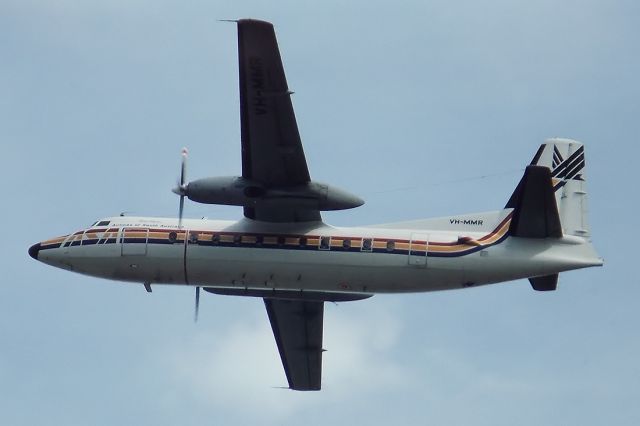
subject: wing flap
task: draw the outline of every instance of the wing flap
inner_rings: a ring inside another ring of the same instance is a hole
[[[288,382],[290,389],[303,391],[312,390],[320,390],[321,386],[322,354],[323,314],[324,302],[295,301],[264,298],[265,305]]]

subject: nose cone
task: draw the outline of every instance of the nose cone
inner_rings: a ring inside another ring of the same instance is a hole
[[[40,243],[38,243],[31,246],[28,251],[29,254],[33,259],[38,260],[38,254],[40,250]]]

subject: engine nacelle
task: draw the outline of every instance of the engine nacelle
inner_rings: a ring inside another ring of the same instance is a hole
[[[353,208],[363,205],[364,201],[358,197],[345,191],[325,184],[313,181],[303,185],[288,187],[279,187],[265,188],[262,184],[240,177],[210,177],[193,181],[187,184],[184,193],[190,200],[201,203],[212,204],[232,205],[248,207],[254,207],[266,204],[276,203],[282,206],[290,204],[294,207],[316,209],[321,211],[334,210],[340,210]]]

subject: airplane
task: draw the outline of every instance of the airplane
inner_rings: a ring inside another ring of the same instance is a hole
[[[31,257],[48,265],[91,276],[143,284],[149,293],[153,284],[170,284],[195,287],[195,314],[197,320],[200,288],[213,294],[258,297],[263,299],[290,389],[302,391],[321,390],[324,303],[362,300],[381,293],[412,293],[465,288],[527,278],[535,291],[556,291],[559,272],[604,265],[591,242],[587,213],[584,145],[572,139],[547,139],[539,148],[504,207],[500,210],[362,227],[334,227],[323,222],[321,211],[353,209],[365,203],[359,197],[310,178],[273,25],[260,20],[242,19],[236,21],[238,35],[241,129],[242,176],[210,177],[186,182],[187,151],[183,150],[179,184],[172,190],[180,196],[178,218],[116,216],[104,218],[81,230],[32,245],[28,251]],[[244,217],[236,221],[183,219],[184,197],[198,203],[243,206]]]

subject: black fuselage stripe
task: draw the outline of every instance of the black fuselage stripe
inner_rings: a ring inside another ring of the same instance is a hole
[[[365,253],[388,254],[407,256],[424,257],[457,257],[467,255],[487,248],[502,242],[510,235],[506,233],[495,242],[484,245],[471,247],[459,251],[445,252],[422,250],[397,249],[391,250],[383,248],[373,248],[370,250],[363,250],[359,247],[333,247],[329,250],[320,249],[317,245],[305,246],[294,246],[253,244],[227,242],[214,244],[207,242],[190,243],[188,244],[203,247],[238,248],[271,249],[320,252]],[[188,282],[187,269],[187,245],[182,242],[175,242],[179,245],[184,244],[183,263],[185,278],[185,282]],[[168,242],[150,241],[125,241],[126,244],[166,245]],[[42,247],[41,251],[49,249],[60,248],[59,244]],[[115,239],[111,239],[105,244],[116,244]]]

